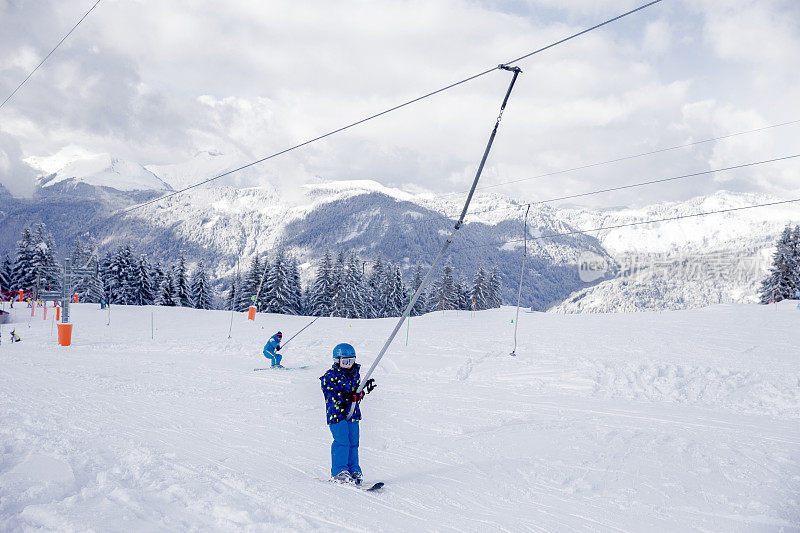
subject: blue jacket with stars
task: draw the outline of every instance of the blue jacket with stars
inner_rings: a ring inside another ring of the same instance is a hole
[[[351,402],[346,399],[346,395],[354,393],[360,384],[359,364],[354,364],[352,368],[347,370],[335,365],[320,377],[322,391],[324,395],[326,404],[327,424],[334,424],[345,420],[350,407]],[[360,407],[357,405],[353,415],[349,420],[356,421],[361,419]]]

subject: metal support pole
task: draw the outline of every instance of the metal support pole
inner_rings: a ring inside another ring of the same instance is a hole
[[[232,338],[231,337],[232,327],[234,315],[235,310],[237,301],[240,295],[238,293],[241,289],[241,285],[239,265],[239,257],[237,257],[237,272],[236,277],[234,281],[238,280],[240,284],[238,288],[235,283],[232,285],[233,295],[231,306],[231,316],[229,328],[228,339]]]
[[[517,338],[517,332],[519,321],[519,312],[523,279],[525,267],[525,262],[527,254],[527,220],[530,204],[528,204],[525,215],[524,222],[524,248],[520,278],[516,311],[515,325],[514,330],[514,348],[510,354],[512,356],[516,356]]]
[[[498,69],[514,72],[501,106],[500,111],[485,150],[460,216],[452,232],[436,257],[426,275],[397,322],[393,330],[367,372],[361,380],[356,393],[360,393],[389,347],[423,290],[439,262],[449,247],[456,233],[462,226],[469,206],[494,140],[506,105],[517,78],[521,71],[520,67],[509,67],[505,65],[499,65]],[[356,403],[352,402],[347,415],[348,421],[355,411]]]
[[[69,293],[71,284],[71,260],[67,258],[64,261],[64,280],[62,290],[62,300],[63,304],[62,313],[62,324],[69,324],[70,297]]]

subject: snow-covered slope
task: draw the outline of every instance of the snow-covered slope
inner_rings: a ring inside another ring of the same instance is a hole
[[[375,372],[378,388],[362,402],[360,462],[367,479],[387,482],[382,494],[366,494],[314,480],[328,476],[330,440],[318,378],[330,365],[330,348],[342,340],[353,343],[362,364],[369,365],[393,326],[393,320],[320,319],[282,350],[286,366],[309,365],[308,370],[252,371],[265,365],[260,348],[277,328],[289,336],[310,321],[304,317],[258,315],[255,324],[236,313],[229,340],[230,313],[173,308],[113,306],[110,316],[89,304],[73,305],[73,346],[61,349],[39,309],[27,328],[28,311],[15,306],[22,343],[0,345],[0,531],[634,531],[797,531],[800,527],[798,491],[800,436],[800,311],[789,301],[776,306],[726,305],[681,312],[591,315],[521,314],[516,358],[510,357],[513,308],[474,313],[436,313],[411,319],[409,341],[398,337]]]
[[[29,158],[25,160],[34,167],[46,173],[40,180],[41,187],[49,187],[61,183],[80,183],[100,187],[106,187],[121,191],[171,190],[171,188],[154,174],[137,163],[114,157],[107,154],[84,154],[81,158],[64,161],[63,157],[41,158]]]

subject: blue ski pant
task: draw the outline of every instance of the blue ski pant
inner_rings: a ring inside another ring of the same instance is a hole
[[[358,456],[359,436],[359,421],[352,421],[344,420],[334,424],[328,424],[334,439],[331,448],[331,475],[334,476],[343,471],[354,472],[361,472]]]
[[[273,354],[268,353],[264,355],[267,359],[271,361],[271,366],[276,366],[280,364],[282,357],[282,355],[277,353]]]

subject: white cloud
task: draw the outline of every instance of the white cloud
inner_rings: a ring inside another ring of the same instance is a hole
[[[661,55],[670,50],[671,45],[675,38],[669,23],[664,20],[658,20],[648,23],[645,27],[644,37],[642,45],[644,53],[649,56],[654,55]]]
[[[360,2],[288,1],[261,2],[109,1],[102,3],[0,114],[0,129],[16,139],[25,156],[51,156],[66,146],[78,146],[92,153],[107,153],[148,165],[181,163],[203,150],[240,154],[244,164],[392,106],[559,39],[636,5],[631,2],[533,0],[527,3],[495,1],[485,5],[465,0]],[[738,0],[733,9],[720,2],[663,3],[520,63],[524,70],[510,103],[484,178],[484,184],[498,183],[667,146],[800,116],[800,85],[796,69],[779,69],[781,61],[797,60],[796,10],[785,1],[753,2]],[[463,189],[472,177],[509,79],[508,73],[494,73],[220,181],[227,185],[251,185],[266,182],[288,186],[314,179],[374,179],[383,183],[446,192]],[[766,158],[790,145],[778,129],[772,134],[755,135],[558,177],[519,183],[501,190],[519,198],[549,197],[627,183],[649,177],[694,171],[747,158]],[[0,5],[0,91],[10,91],[34,57],[42,57],[86,7],[78,1]],[[711,180],[587,200],[602,204],[672,199],[714,190]],[[789,191],[792,172],[767,184],[757,172],[733,183],[743,190]],[[735,37],[744,30],[743,45]]]
[[[17,141],[12,136],[0,132],[0,182],[13,196],[28,196],[32,195],[35,187],[35,171],[21,159],[21,153]]]

